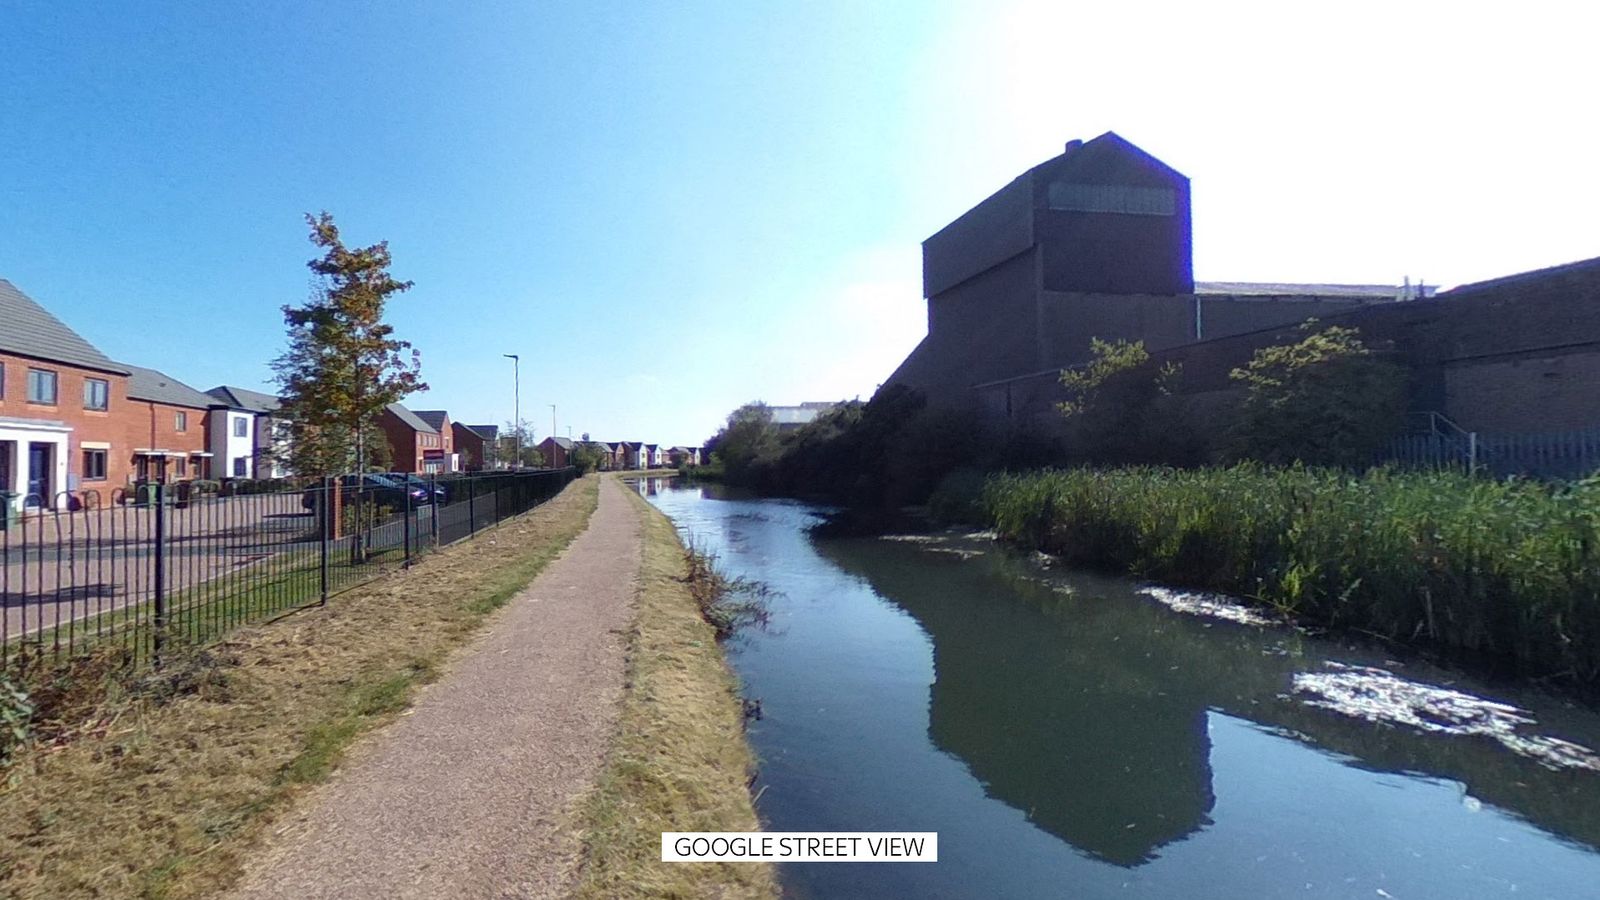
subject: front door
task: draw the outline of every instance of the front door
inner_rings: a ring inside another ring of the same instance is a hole
[[[27,487],[28,505],[35,506],[48,507],[52,505],[53,444],[30,443],[28,451],[29,474]]]

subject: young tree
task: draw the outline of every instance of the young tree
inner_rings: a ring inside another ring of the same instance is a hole
[[[1159,399],[1170,396],[1182,370],[1172,363],[1156,368],[1143,342],[1107,341],[1091,338],[1092,359],[1086,365],[1062,371],[1059,380],[1070,396],[1056,407],[1073,425],[1078,454],[1094,462],[1127,464],[1163,461],[1174,455],[1168,434],[1171,425],[1155,416]]]
[[[1406,403],[1406,371],[1398,365],[1382,358],[1363,342],[1357,329],[1335,326],[1320,328],[1314,318],[1299,326],[1306,337],[1296,343],[1259,348],[1246,368],[1233,370],[1230,377],[1247,385],[1247,392],[1233,436],[1235,455],[1280,464],[1297,462],[1338,466],[1358,466],[1370,463],[1380,448],[1400,430]]]
[[[311,242],[326,252],[307,263],[315,277],[312,297],[302,306],[284,306],[289,348],[272,363],[281,392],[284,418],[294,423],[295,433],[287,452],[290,470],[305,476],[367,471],[387,463],[388,447],[377,421],[387,405],[427,386],[420,380],[420,356],[408,342],[393,338],[393,328],[382,320],[386,301],[412,287],[412,282],[396,280],[389,272],[391,258],[386,242],[354,250],[346,247],[330,214],[306,215]]]
[[[521,458],[518,464],[525,467],[539,468],[544,465],[543,453],[538,448],[534,428],[528,420],[523,419],[518,427],[510,421],[506,421],[500,433],[500,459],[510,462],[516,459],[519,445],[521,449]]]

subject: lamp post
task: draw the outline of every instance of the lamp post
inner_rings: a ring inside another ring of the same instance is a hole
[[[513,468],[520,468],[521,450],[520,401],[520,373],[519,356],[515,354],[502,354],[507,358],[513,359],[514,368],[514,416],[513,423],[515,439],[516,453],[513,462]]]
[[[556,422],[556,404],[550,404],[550,407],[552,415],[552,421],[551,438],[554,439],[558,432]]]

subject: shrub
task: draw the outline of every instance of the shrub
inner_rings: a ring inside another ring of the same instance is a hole
[[[1245,369],[1234,369],[1230,376],[1248,387],[1232,440],[1234,457],[1278,464],[1295,463],[1352,467],[1369,464],[1381,448],[1398,432],[1405,409],[1406,372],[1398,365],[1379,356],[1361,340],[1357,329],[1331,326],[1319,330],[1314,318],[1300,326],[1307,336],[1297,343],[1259,349]]]

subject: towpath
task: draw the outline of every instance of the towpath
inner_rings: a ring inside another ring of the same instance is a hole
[[[243,898],[497,898],[562,896],[572,887],[580,845],[569,827],[572,807],[598,773],[614,721],[624,675],[624,636],[630,617],[642,552],[640,516],[613,478],[600,485],[599,505],[586,530],[502,611],[436,682],[421,692],[412,710],[353,749],[340,773],[292,813],[263,856],[247,872],[236,895]]]

